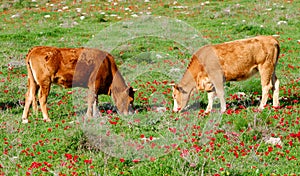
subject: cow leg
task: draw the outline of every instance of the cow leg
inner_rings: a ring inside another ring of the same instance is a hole
[[[47,122],[51,122],[51,121],[48,115],[47,104],[47,98],[49,94],[50,88],[50,83],[47,81],[46,81],[40,86],[39,95],[39,101],[43,117],[43,120]]]
[[[274,107],[278,107],[279,105],[279,86],[280,82],[277,78],[275,73],[274,71],[272,79],[272,83],[273,87],[272,86],[273,94],[273,105]]]
[[[211,112],[213,105],[214,97],[216,96],[216,92],[214,91],[209,92],[207,93],[208,97],[208,103],[207,107],[205,111],[205,113],[207,113]]]
[[[38,117],[38,106],[36,96],[36,94],[39,90],[39,86],[37,85],[36,84],[35,91],[32,102],[33,112],[36,117]]]
[[[37,105],[35,95],[36,97],[37,86],[35,82],[33,80],[29,79],[28,80],[28,89],[25,95],[25,104],[22,117],[22,123],[28,123],[28,115],[30,107],[33,101],[33,108],[35,113],[37,114]]]
[[[264,65],[258,67],[259,69],[260,74],[261,78],[262,92],[262,97],[259,108],[260,110],[264,109],[265,106],[267,102],[269,92],[272,87],[272,82],[271,77],[274,70],[274,67],[270,67],[270,63],[269,65],[266,61],[264,64]],[[280,82],[276,83],[279,84],[279,83]]]
[[[101,115],[98,109],[98,95],[96,95],[95,100],[93,104],[93,117],[96,117],[101,116]]]
[[[95,103],[96,97],[96,95],[94,90],[89,89],[88,92],[88,106],[86,115],[89,119],[90,118],[93,116],[93,105],[96,106],[96,101]]]
[[[222,90],[217,91],[217,95],[220,100],[221,108],[221,113],[224,113],[226,110],[226,103],[225,99],[224,88],[222,88]]]
[[[221,107],[221,113],[225,112],[226,110],[226,105],[224,89],[223,82],[221,83],[215,84],[215,88],[216,94],[220,101]]]

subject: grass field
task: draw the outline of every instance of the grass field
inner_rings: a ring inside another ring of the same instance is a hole
[[[0,175],[225,175],[300,175],[300,116],[299,99],[300,85],[299,58],[300,40],[299,1],[262,0],[254,1],[249,0],[237,1],[115,1],[87,1],[79,2],[69,0],[61,1],[51,0],[31,1],[27,0],[7,1],[0,1],[0,150]],[[53,84],[48,101],[49,113],[52,123],[43,122],[41,112],[38,116],[30,115],[28,124],[22,124],[21,119],[27,82],[27,74],[24,59],[29,49],[38,45],[65,47],[79,47],[83,46],[94,47],[108,51],[114,55],[119,68],[128,84],[138,89],[135,95],[135,106],[136,114],[128,116],[121,116],[116,113],[110,97],[102,95],[99,100],[102,117],[83,123],[80,116],[86,109],[86,103],[83,95],[84,89],[64,89]],[[280,108],[273,110],[270,98],[266,108],[261,112],[257,112],[261,91],[260,80],[258,75],[246,81],[226,83],[226,99],[228,106],[225,114],[221,115],[214,113],[207,115],[202,114],[207,104],[206,93],[196,92],[192,95],[187,112],[175,114],[171,111],[173,102],[169,83],[178,82],[185,70],[194,51],[206,44],[212,44],[250,37],[257,35],[279,35],[281,51],[276,73],[280,81]],[[276,144],[269,143],[273,139],[278,140]],[[244,92],[245,96],[240,96],[239,92]]]

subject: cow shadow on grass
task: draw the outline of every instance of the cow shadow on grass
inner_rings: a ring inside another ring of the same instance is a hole
[[[24,105],[24,103],[23,103],[18,100],[14,101],[10,101],[4,102],[0,102],[0,110],[4,111],[10,109],[14,109],[18,107],[23,107]]]
[[[239,110],[251,107],[256,107],[258,108],[260,104],[261,98],[260,96],[251,96],[245,99],[226,100],[227,107],[227,111],[228,109],[235,110]],[[292,95],[294,96],[286,97],[284,96],[280,97],[280,106],[281,108],[285,108],[285,107],[297,104],[299,102],[300,96],[298,95]],[[196,100],[195,102],[191,102],[187,107],[182,110],[182,112],[193,111],[198,111],[205,110],[207,106],[207,103],[202,101],[197,102]],[[270,97],[267,102],[267,105],[272,106],[273,101]],[[214,102],[214,108],[220,108],[220,104],[218,104],[215,100]]]
[[[261,98],[260,96],[254,96],[254,95],[248,97],[244,99],[226,100],[227,108],[227,109],[238,110],[239,110],[251,107],[256,107],[258,108],[260,104]],[[148,111],[161,112],[172,111],[172,106],[171,108],[165,107],[163,107],[159,104],[138,104],[133,106],[133,110],[135,111],[142,112],[150,112]],[[205,111],[205,110],[207,106],[207,102],[199,101],[193,101],[195,102],[190,102],[187,107],[182,110],[182,112],[193,111]],[[280,98],[280,105],[283,109],[284,107],[294,105],[296,101],[300,99],[300,96],[296,95],[288,97],[284,97],[284,96]],[[113,103],[103,103],[97,107],[102,113],[107,111],[111,109],[113,113],[117,113],[117,110]],[[267,102],[268,105],[272,106],[272,100],[270,97]],[[216,104],[214,104],[214,108],[219,108],[220,106],[216,101]]]

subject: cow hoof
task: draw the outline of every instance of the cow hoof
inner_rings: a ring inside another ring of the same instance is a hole
[[[23,119],[22,122],[23,124],[27,124],[28,123],[28,119]]]
[[[260,112],[264,110],[264,106],[260,106],[258,109],[259,113]]]
[[[44,122],[51,122],[51,120],[49,119],[43,119]]]
[[[276,109],[280,109],[282,107],[280,106],[273,106],[272,108],[276,110]]]

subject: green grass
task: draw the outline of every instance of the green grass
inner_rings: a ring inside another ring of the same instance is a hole
[[[0,148],[2,153],[0,157],[0,175],[160,175],[299,175],[300,144],[299,105],[299,51],[300,29],[298,1],[212,1],[208,3],[196,1],[159,2],[129,1],[115,2],[99,1],[86,1],[74,4],[68,0],[61,3],[48,1],[35,2],[24,0],[14,2],[8,1],[1,2],[0,12]],[[107,50],[113,54],[124,77],[129,84],[138,89],[135,96],[136,115],[123,117],[115,113],[110,97],[104,95],[100,96],[100,109],[103,117],[82,124],[81,114],[87,110],[82,89],[66,90],[58,86],[52,86],[48,102],[49,113],[52,123],[44,123],[40,112],[37,118],[31,113],[28,124],[22,124],[21,120],[27,81],[27,74],[24,59],[29,49],[38,45],[65,47],[91,46]],[[221,116],[215,113],[205,116],[201,113],[206,108],[207,98],[204,93],[196,92],[191,97],[189,110],[179,114],[172,113],[171,82],[178,82],[187,66],[192,52],[207,43],[219,43],[259,35],[275,35],[280,35],[281,53],[276,73],[280,81],[280,109],[275,110],[271,108],[271,99],[263,112],[256,112],[261,96],[260,78],[256,76],[246,81],[226,83],[226,101],[229,106],[225,114]],[[271,137],[280,138],[282,145],[273,145],[265,142]],[[151,14],[151,18],[140,18],[141,14]],[[245,96],[241,97],[237,96],[237,92],[244,92]],[[77,12],[76,8],[81,8],[81,12]]]

